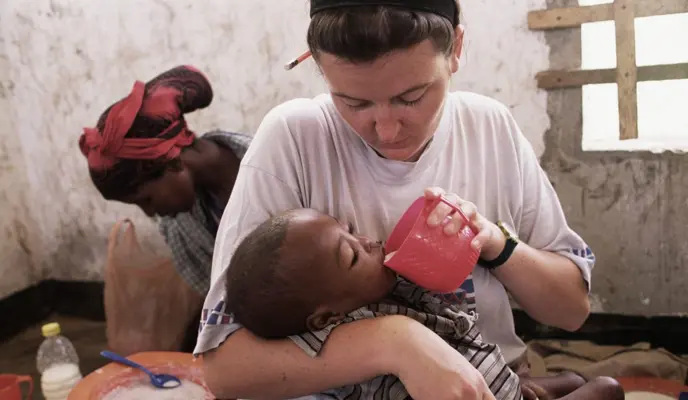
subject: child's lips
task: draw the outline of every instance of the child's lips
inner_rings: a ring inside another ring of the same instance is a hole
[[[387,254],[384,244],[381,247],[381,264],[384,270],[386,270],[395,281],[397,277],[397,273],[393,270],[385,265],[388,260],[396,253],[394,252]]]
[[[385,264],[395,253],[396,252],[392,252],[388,254],[385,247],[385,244],[381,242],[382,256],[382,264]]]
[[[394,255],[397,252],[392,252],[388,254],[385,254],[383,263],[385,263],[391,259]]]

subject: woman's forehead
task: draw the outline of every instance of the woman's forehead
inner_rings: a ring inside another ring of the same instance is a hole
[[[331,91],[353,98],[371,100],[392,98],[405,92],[414,87],[430,84],[442,77],[441,71],[446,59],[443,55],[437,52],[431,42],[427,40],[409,49],[391,53],[381,57],[370,63],[353,63],[327,53],[320,55],[319,60],[320,67],[327,81]]]

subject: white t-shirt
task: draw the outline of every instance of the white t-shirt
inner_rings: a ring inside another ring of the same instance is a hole
[[[499,220],[514,229],[522,241],[535,248],[559,253],[575,261],[588,285],[595,257],[583,240],[569,228],[557,196],[532,149],[506,107],[490,98],[468,92],[456,92],[447,94],[443,115],[433,139],[417,162],[402,162],[382,158],[356,134],[337,111],[329,94],[310,99],[295,99],[276,107],[266,115],[242,161],[234,189],[219,226],[213,255],[211,287],[206,299],[195,354],[200,354],[217,347],[240,327],[224,309],[224,272],[239,241],[262,222],[275,215],[294,208],[312,208],[353,224],[357,232],[372,239],[385,240],[406,208],[430,186],[438,186],[476,204],[478,211],[491,221]],[[454,298],[468,311],[478,311],[478,325],[485,342],[499,345],[507,362],[512,362],[524,352],[525,346],[515,333],[512,310],[505,287],[487,270],[478,265]]]

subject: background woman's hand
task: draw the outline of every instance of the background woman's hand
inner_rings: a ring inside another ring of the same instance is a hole
[[[483,217],[478,211],[474,204],[461,198],[457,195],[452,193],[446,193],[443,189],[436,187],[425,189],[425,198],[429,200],[434,200],[442,196],[460,208],[469,221],[465,221],[457,215],[452,218],[447,222],[445,220],[453,211],[449,205],[440,202],[437,206],[430,214],[427,221],[430,226],[436,226],[444,224],[444,232],[449,235],[456,235],[467,225],[477,232],[476,236],[472,243],[473,247],[481,252],[481,257],[487,260],[491,260],[497,258],[504,248],[506,239],[500,229],[492,222]]]

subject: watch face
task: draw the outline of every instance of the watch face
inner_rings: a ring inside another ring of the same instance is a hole
[[[515,230],[506,224],[500,221],[500,223],[499,224],[504,231],[506,236],[510,237],[515,240],[519,240],[518,236],[515,232]]]

